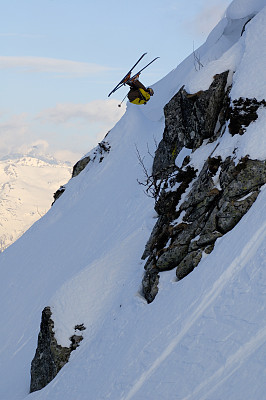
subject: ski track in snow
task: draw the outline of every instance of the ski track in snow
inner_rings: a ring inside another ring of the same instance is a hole
[[[148,370],[143,373],[135,383],[127,395],[120,400],[131,400],[144,384],[152,375],[155,371],[167,358],[177,346],[190,329],[204,313],[207,308],[211,305],[220,294],[223,289],[230,280],[245,267],[264,240],[266,232],[266,223],[265,221],[259,230],[253,235],[243,249],[240,255],[236,257],[228,267],[214,283],[210,291],[204,296],[202,300],[189,317],[184,322],[183,328],[173,341],[168,345],[162,353],[153,363]],[[255,351],[266,339],[266,327],[262,329],[244,345],[240,347],[236,353],[229,357],[226,364],[213,374],[210,378],[200,385],[196,392],[198,392],[207,385],[211,384],[224,372],[228,371],[222,381],[218,382],[211,391],[215,390],[215,388],[228,378],[240,367],[241,363]],[[192,394],[188,397],[184,398],[184,400],[191,399],[194,394]],[[202,400],[206,399],[206,392],[203,399]]]
[[[244,361],[250,357],[259,347],[265,343],[266,339],[266,324],[262,329],[247,342],[238,349],[234,354],[230,355],[227,360],[224,366],[220,367],[213,375],[203,382],[194,390],[192,394],[182,400],[187,400],[191,399],[198,400],[206,400],[208,395],[210,395],[222,384],[240,368]],[[204,391],[200,397],[194,397],[199,394],[203,389]],[[210,390],[206,391],[209,386]]]

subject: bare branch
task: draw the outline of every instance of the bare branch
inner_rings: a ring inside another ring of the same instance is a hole
[[[201,62],[200,58],[200,54],[197,54],[194,48],[194,40],[193,42],[193,48],[194,64],[195,70],[198,71],[202,68],[203,68],[203,64]]]
[[[135,144],[136,150],[136,152],[139,163],[141,166],[143,170],[145,177],[145,182],[140,182],[137,178],[137,182],[141,185],[146,187],[145,192],[147,196],[152,198],[157,199],[158,195],[159,195],[161,183],[158,185],[156,180],[154,176],[153,175],[149,175],[148,171],[144,163],[144,158],[146,157],[141,157],[140,153],[136,145]],[[152,156],[149,151],[149,148],[147,144],[148,152],[151,156]]]

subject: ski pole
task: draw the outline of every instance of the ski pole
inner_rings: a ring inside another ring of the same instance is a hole
[[[121,107],[122,103],[123,103],[127,96],[127,94],[123,99],[119,105],[118,103],[118,107]]]

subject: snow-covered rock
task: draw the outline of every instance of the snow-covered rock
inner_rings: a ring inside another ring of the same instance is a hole
[[[256,199],[262,186],[266,183],[266,168],[265,161],[250,159],[248,152],[239,160],[236,154],[237,146],[227,150],[227,155],[220,156],[219,146],[224,134],[240,136],[246,134],[249,125],[258,119],[258,110],[266,108],[266,102],[253,99],[240,99],[231,101],[230,96],[231,85],[227,85],[229,70],[216,75],[209,89],[195,94],[188,94],[183,87],[178,92],[164,108],[165,118],[165,126],[163,137],[155,153],[152,174],[146,180],[147,193],[153,194],[155,201],[155,209],[159,217],[148,241],[142,258],[147,259],[143,281],[143,291],[147,302],[153,301],[158,291],[159,279],[159,272],[174,269],[179,280],[188,275],[200,262],[203,254],[210,254],[214,247],[215,241],[234,228]],[[203,165],[196,169],[193,161],[197,150],[209,148],[210,153]],[[187,149],[191,150],[189,156],[185,156]],[[181,163],[181,153],[184,157]],[[214,151],[216,156],[212,157]]]

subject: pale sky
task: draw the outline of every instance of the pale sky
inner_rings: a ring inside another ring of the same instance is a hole
[[[124,0],[0,0],[1,7],[0,28],[0,63],[1,85],[0,110],[0,158],[15,152],[26,152],[33,146],[38,146],[39,151],[51,154],[62,160],[75,162],[99,142],[121,116],[124,110],[116,107],[126,93],[124,88],[117,92],[111,98],[107,98],[108,94],[144,51],[148,53],[140,67],[156,57],[161,57],[140,76],[144,85],[151,85],[163,77],[174,68],[187,56],[204,42],[211,30],[223,16],[225,11],[231,0],[164,0],[136,0],[132,2]]]

